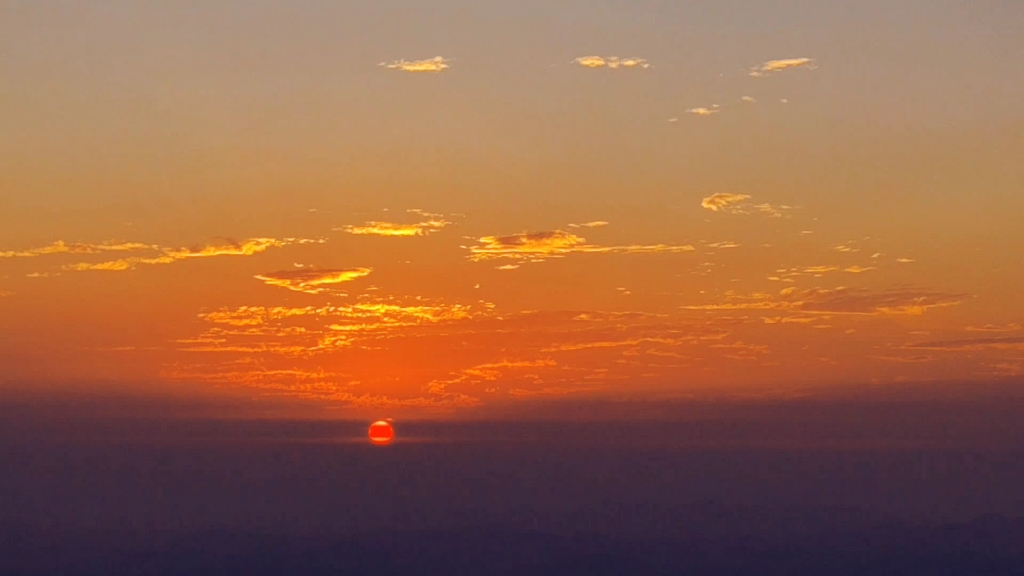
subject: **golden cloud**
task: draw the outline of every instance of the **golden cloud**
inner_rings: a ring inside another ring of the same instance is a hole
[[[988,324],[979,327],[971,326],[967,327],[965,331],[974,332],[1012,332],[1021,330],[1023,326],[1019,323],[1012,323],[1004,325],[998,325]]]
[[[608,226],[610,222],[604,221],[593,221],[589,222],[580,224],[570,224],[567,226],[574,228],[578,228],[582,227],[593,228]]]
[[[383,62],[378,65],[390,69],[408,72],[440,72],[450,67],[447,60],[441,56],[437,56],[429,59],[407,61],[403,59],[390,62]]]
[[[721,193],[717,193],[702,199],[701,206],[704,208],[713,211],[719,211],[742,202],[751,198],[753,196],[743,194]]]
[[[650,63],[644,58],[633,57],[627,58],[592,56],[585,56],[574,59],[572,63],[589,68],[601,68],[606,67],[611,69],[626,68],[637,68],[646,69],[651,67]]]
[[[426,212],[416,209],[406,211],[419,215],[426,219],[420,222],[407,224],[375,221],[368,222],[361,226],[347,226],[333,229],[356,235],[372,235],[390,237],[401,237],[424,236],[438,231],[453,223],[444,219],[443,215]]]
[[[585,238],[560,230],[546,232],[522,233],[506,236],[488,236],[477,239],[482,244],[468,247],[471,253],[469,258],[474,261],[480,261],[504,258],[526,260],[536,262],[551,258],[557,258],[573,253],[672,253],[696,250],[693,246],[649,245],[605,246],[587,244]]]
[[[733,214],[749,214],[753,212],[765,214],[771,217],[783,217],[786,211],[791,210],[791,206],[784,205],[776,206],[767,203],[755,204],[746,202],[753,197],[745,194],[717,193],[702,199],[701,206],[708,210]]]
[[[816,67],[816,61],[811,58],[802,57],[798,58],[784,59],[767,61],[751,69],[750,76],[758,77],[762,77],[772,73],[790,69],[804,67],[812,69]]]
[[[962,296],[900,290],[880,292],[871,292],[866,289],[857,289],[842,287],[831,289],[814,288],[802,290],[792,287],[781,290],[778,294],[759,293],[743,296],[727,293],[725,302],[699,305],[688,305],[680,307],[689,310],[721,311],[756,310],[786,311],[804,314],[849,315],[922,315],[929,309],[959,305]]]
[[[687,110],[688,113],[699,116],[710,116],[721,111],[717,108],[695,107]]]
[[[577,394],[600,391],[609,389],[609,386],[582,387],[576,387],[572,388],[566,387],[549,387],[533,390],[518,388],[513,388],[508,391],[509,395],[517,397],[564,397]]]
[[[0,251],[0,258],[27,257],[34,257],[42,255],[61,254],[94,254],[109,251],[133,251],[158,250],[159,247],[140,243],[111,241],[99,243],[69,243],[59,240],[51,244],[39,248],[17,251]]]
[[[989,349],[1008,350],[1024,350],[1024,336],[1016,336],[1014,337],[1000,337],[931,341],[908,344],[904,348],[944,351],[977,351]]]
[[[280,287],[309,294],[319,294],[325,291],[328,287],[336,284],[348,282],[367,276],[373,271],[369,268],[337,269],[327,269],[303,268],[302,269],[273,272],[254,276],[268,285]]]
[[[281,247],[292,244],[299,244],[322,243],[322,240],[291,238],[278,239],[268,238],[253,238],[239,242],[227,239],[218,244],[214,244],[185,248],[171,248],[147,247],[147,249],[161,250],[163,255],[155,257],[133,257],[97,263],[79,263],[62,266],[63,270],[82,271],[92,270],[103,271],[121,271],[133,269],[139,265],[147,265],[168,264],[187,259],[223,256],[249,256],[263,252],[272,247]]]

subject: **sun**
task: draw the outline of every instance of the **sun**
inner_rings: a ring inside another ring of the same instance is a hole
[[[378,445],[383,445],[388,444],[394,440],[394,430],[392,426],[389,422],[382,420],[371,423],[369,430],[369,438],[372,443]]]

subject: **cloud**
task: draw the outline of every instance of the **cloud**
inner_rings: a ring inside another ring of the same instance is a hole
[[[720,110],[716,108],[709,109],[704,107],[695,107],[687,110],[687,112],[694,115],[703,116],[709,116],[720,112]]]
[[[331,285],[347,282],[367,276],[373,271],[369,268],[337,269],[325,269],[301,268],[303,269],[273,272],[254,276],[267,284],[309,294],[319,294],[325,291]]]
[[[219,243],[185,248],[167,248],[151,247],[162,251],[162,255],[154,257],[133,257],[97,263],[90,263],[86,262],[62,266],[63,270],[82,271],[92,270],[99,271],[121,271],[134,269],[137,265],[147,265],[168,264],[187,259],[223,256],[249,256],[263,252],[272,247],[281,247],[293,244],[323,243],[323,240],[288,238],[281,239],[265,238],[252,238],[240,242],[226,239]]]
[[[426,219],[422,221],[410,224],[374,221],[368,222],[361,226],[347,226],[333,229],[356,235],[372,235],[388,237],[403,237],[424,236],[438,231],[453,223],[443,219],[443,215],[426,212],[419,210],[408,210],[407,212],[417,214]]]
[[[560,230],[529,233],[526,232],[507,236],[488,236],[479,238],[480,245],[467,247],[470,252],[469,258],[474,261],[480,261],[505,258],[510,259],[519,259],[537,262],[550,258],[557,258],[573,253],[676,253],[696,250],[693,246],[649,245],[604,246],[587,244],[585,238]]]
[[[869,271],[876,270],[876,268],[872,267],[861,267],[857,265],[852,266],[848,267],[843,271],[850,273],[861,273]]]
[[[816,61],[811,58],[802,57],[788,59],[770,60],[752,68],[749,76],[760,77],[790,69],[804,67],[811,69],[816,68]]]
[[[60,240],[46,246],[18,251],[0,251],[0,258],[27,257],[35,257],[43,255],[62,254],[93,254],[111,251],[122,251],[126,252],[152,250],[159,250],[158,246],[129,242],[120,242],[110,241],[98,243],[70,243]]]
[[[701,206],[706,209],[717,212],[723,212],[731,214],[745,214],[758,213],[765,214],[771,217],[782,217],[794,207],[783,205],[776,206],[767,203],[755,204],[747,201],[753,197],[745,194],[717,193],[702,199]]]
[[[720,211],[729,207],[735,205],[752,198],[752,196],[743,194],[721,193],[717,193],[702,199],[701,206],[704,208],[713,211]]]
[[[511,370],[546,368],[557,367],[558,363],[550,359],[539,359],[535,360],[503,361],[478,364],[451,374],[446,378],[435,379],[428,383],[427,390],[435,394],[446,394],[449,386],[460,384],[478,384],[498,380]]]
[[[899,258],[895,260],[899,263],[912,263],[917,261],[913,259],[902,258]]]
[[[596,387],[578,387],[574,388],[562,387],[549,387],[533,390],[518,388],[513,388],[508,391],[508,395],[519,397],[564,397],[577,394],[607,390],[609,386],[598,386]]]
[[[574,59],[572,63],[589,68],[599,68],[606,67],[611,69],[626,68],[637,68],[646,69],[652,67],[646,59],[637,57],[625,58],[621,58],[613,56],[608,57],[594,56],[585,56]]]
[[[831,289],[814,288],[801,290],[790,286],[777,294],[759,293],[743,296],[727,293],[725,302],[699,305],[688,305],[680,307],[689,310],[722,311],[746,310],[787,311],[805,314],[840,315],[921,315],[931,309],[958,305],[962,296],[904,290],[892,290],[879,292],[843,287]]]
[[[609,222],[603,221],[593,221],[589,222],[580,224],[570,224],[567,226],[574,228],[584,227],[591,228],[603,227],[609,225]]]
[[[407,61],[403,59],[390,62],[383,62],[378,65],[390,69],[408,72],[440,72],[450,67],[448,60],[441,56],[437,56],[429,59]]]
[[[740,244],[730,241],[723,241],[705,245],[707,248],[718,249],[728,249],[740,247]]]
[[[1019,323],[1012,323],[1004,325],[998,325],[988,324],[978,327],[970,326],[966,328],[966,331],[975,332],[1012,332],[1021,330],[1023,326]]]
[[[10,297],[15,293],[11,291],[0,291],[0,298]]]
[[[998,337],[948,340],[930,341],[907,344],[904,348],[944,351],[977,351],[989,349],[1009,350],[1007,349],[1024,350],[1024,336],[1014,336],[1012,337]]]
[[[756,98],[749,96],[741,96],[741,101],[748,103],[752,103],[756,102]]]
[[[902,363],[923,363],[930,362],[934,359],[930,356],[924,355],[916,355],[912,356],[867,356],[870,358],[889,362]]]

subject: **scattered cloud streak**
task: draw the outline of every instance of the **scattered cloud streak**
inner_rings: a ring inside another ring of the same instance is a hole
[[[388,237],[404,237],[425,236],[439,231],[453,223],[445,220],[443,215],[426,212],[419,210],[408,210],[407,212],[419,215],[425,219],[415,223],[398,223],[378,221],[371,221],[359,226],[351,225],[333,229],[337,231],[343,231],[355,235],[370,235]]]
[[[98,243],[70,243],[60,240],[46,246],[18,251],[0,251],[0,258],[31,257],[58,254],[95,254],[105,252],[130,252],[135,251],[158,250],[157,246],[139,243],[110,241]]]
[[[683,305],[682,309],[714,311],[757,310],[785,311],[804,314],[845,315],[921,315],[931,309],[960,305],[962,296],[904,290],[873,292],[866,289],[841,287],[830,289],[817,288],[801,289],[791,287],[781,290],[778,294],[758,293],[742,296],[727,291],[724,302],[696,305]]]
[[[813,69],[817,67],[815,59],[804,57],[786,59],[770,60],[752,68],[749,75],[755,77],[763,77],[768,75],[786,70],[798,68],[806,68]]]
[[[709,211],[733,214],[747,214],[758,213],[767,215],[771,217],[782,217],[793,207],[784,205],[777,206],[765,203],[757,204],[747,201],[752,199],[752,196],[745,194],[723,193],[716,193],[702,199],[701,206]]]
[[[612,56],[608,57],[596,56],[584,56],[574,59],[572,63],[587,68],[607,68],[611,69],[628,68],[636,68],[647,69],[652,66],[646,59],[637,57],[623,58]]]
[[[943,351],[979,351],[988,349],[1005,350],[1024,350],[1024,336],[1013,336],[1011,337],[997,337],[930,341],[908,344],[905,348]]]
[[[721,111],[717,108],[695,107],[687,110],[687,112],[693,115],[702,116],[710,116]]]
[[[560,230],[542,232],[522,233],[505,236],[486,236],[478,239],[479,244],[467,248],[470,252],[469,258],[474,261],[482,261],[498,259],[513,259],[537,262],[552,258],[557,258],[574,253],[617,253],[624,254],[647,253],[669,253],[688,252],[696,249],[690,245],[639,245],[605,246],[588,244],[585,238]]]
[[[449,61],[441,56],[428,59],[407,61],[403,59],[397,60],[390,62],[382,62],[378,65],[389,69],[407,72],[423,72],[434,73],[443,71],[450,68]]]
[[[254,277],[267,284],[309,294],[322,294],[328,287],[338,284],[352,281],[367,276],[373,271],[369,268],[328,269],[302,268],[302,269],[266,273]]]
[[[63,270],[80,271],[120,271],[131,270],[140,265],[148,265],[169,264],[187,259],[223,256],[251,256],[265,251],[273,247],[281,247],[293,244],[323,243],[323,240],[291,238],[278,239],[268,238],[253,238],[242,241],[225,240],[219,243],[186,248],[169,248],[147,247],[147,249],[160,250],[162,254],[152,257],[133,257],[96,263],[84,262],[62,266]]]

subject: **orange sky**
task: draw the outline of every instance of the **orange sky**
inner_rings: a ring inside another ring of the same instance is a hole
[[[353,8],[230,2],[219,8],[181,8],[174,3],[20,6],[0,26],[0,343],[0,381],[23,385],[119,383],[152,391],[233,391],[257,397],[299,397],[325,408],[420,414],[554,398],[786,397],[803,388],[949,380],[983,381],[1024,374],[1024,236],[1021,232],[1024,138],[1024,41],[1006,25],[1022,11],[995,2],[979,8],[900,1],[831,8],[801,0],[746,11],[737,3],[691,2],[672,8],[642,3],[471,5],[448,0],[431,12],[404,1]]]

